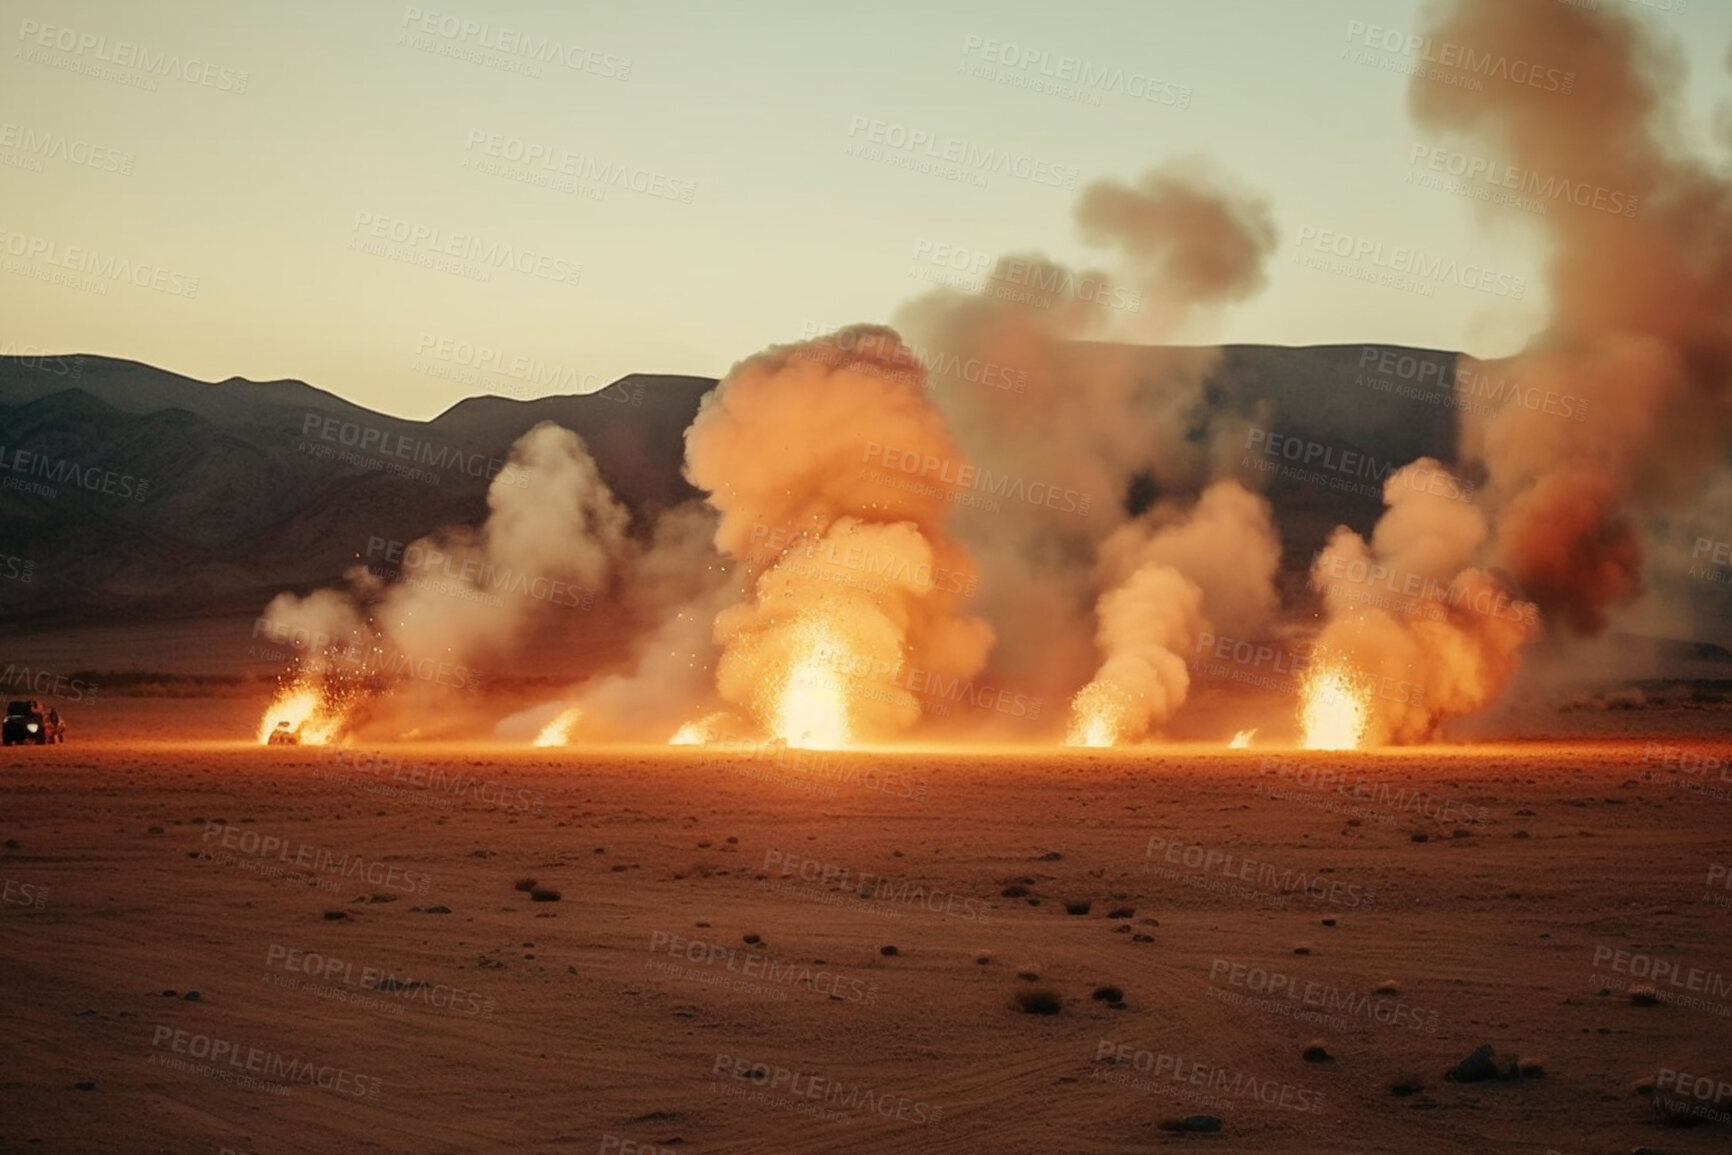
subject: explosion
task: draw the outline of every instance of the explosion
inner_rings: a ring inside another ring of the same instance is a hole
[[[1351,750],[1360,748],[1366,737],[1370,719],[1369,701],[1372,695],[1362,681],[1354,678],[1342,664],[1327,662],[1308,671],[1301,692],[1300,718],[1302,727],[1301,748],[1313,750]]]
[[[794,745],[830,747],[905,731],[923,712],[910,669],[938,679],[968,679],[982,667],[993,637],[985,621],[962,612],[963,590],[974,575],[972,559],[945,531],[954,492],[973,470],[928,397],[920,363],[890,329],[863,326],[800,345],[774,348],[740,363],[705,399],[687,435],[687,478],[703,489],[719,515],[714,545],[734,560],[745,581],[745,599],[715,614],[716,690],[722,700],[750,717],[762,733]]]
[[[277,742],[289,741],[293,744],[319,746],[332,744],[340,737],[348,719],[349,708],[328,691],[303,674],[290,684],[280,689],[261,719],[257,737],[258,744],[271,744],[274,735]]]
[[[840,636],[828,622],[809,620],[796,626],[796,646],[785,682],[779,686],[772,709],[774,724],[772,737],[786,742],[790,747],[813,749],[838,749],[849,743],[850,731],[845,688],[837,671],[838,659],[842,653]]]
[[[1250,747],[1257,732],[1256,727],[1248,730],[1237,731],[1228,744],[1228,749],[1244,749]]]
[[[1127,729],[1126,718],[1130,711],[1125,694],[1111,682],[1096,681],[1079,691],[1072,702],[1072,720],[1066,740],[1067,745],[1100,748],[1113,747]]]
[[[573,706],[565,709],[544,726],[533,740],[532,745],[536,747],[551,747],[568,745],[577,726],[583,717],[582,707]]]

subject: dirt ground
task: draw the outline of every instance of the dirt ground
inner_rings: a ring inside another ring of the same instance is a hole
[[[0,1150],[40,1152],[1130,1152],[1151,1147],[1264,1152],[1712,1152],[1732,1147],[1732,1106],[1715,1089],[1732,1081],[1732,773],[1697,760],[1727,756],[1725,739],[1494,747],[1351,756],[1173,747],[1136,752],[978,751],[749,756],[700,750],[539,751],[444,745],[371,746],[338,752],[171,740],[176,723],[208,708],[111,703],[101,724],[63,747],[7,749],[0,763],[0,999]],[[1443,1077],[1481,1043],[1541,1073],[1465,1083]],[[1665,1127],[1638,1082],[1684,1085],[1682,1104],[1724,1116],[1691,1128]],[[1161,1124],[1203,1114],[1221,1121],[1213,1133],[1163,1131]]]

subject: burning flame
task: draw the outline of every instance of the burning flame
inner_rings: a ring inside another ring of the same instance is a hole
[[[713,713],[696,720],[683,724],[669,740],[669,745],[706,745],[718,740],[728,720],[726,713]]]
[[[1240,749],[1249,748],[1257,730],[1254,728],[1249,730],[1237,731],[1227,747],[1233,749]]]
[[[851,732],[843,677],[838,671],[847,652],[840,634],[831,623],[813,620],[797,632],[789,674],[774,705],[772,724],[773,737],[785,741],[789,747],[812,749],[840,749],[849,743]]]
[[[262,717],[257,737],[259,744],[269,744],[272,735],[281,728],[293,736],[297,744],[320,746],[331,744],[339,735],[346,719],[346,712],[327,702],[320,690],[302,681],[297,682],[280,690]]]
[[[1066,740],[1067,745],[1099,748],[1115,746],[1121,731],[1125,705],[1113,686],[1103,682],[1094,682],[1079,691],[1072,702],[1072,721]]]
[[[575,705],[564,710],[544,727],[532,742],[533,746],[538,747],[564,746],[568,744],[573,732],[583,715],[583,710]]]
[[[1316,750],[1350,750],[1359,748],[1364,741],[1370,718],[1369,694],[1363,686],[1356,684],[1346,667],[1334,664],[1324,664],[1313,669],[1307,677],[1301,691],[1300,717],[1303,733],[1302,748]]]

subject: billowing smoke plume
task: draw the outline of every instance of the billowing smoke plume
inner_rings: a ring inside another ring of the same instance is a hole
[[[1484,513],[1461,498],[1469,491],[1437,462],[1424,457],[1391,474],[1383,488],[1387,511],[1377,524],[1370,542],[1340,526],[1313,564],[1312,582],[1323,594],[1327,620],[1312,649],[1314,670],[1343,669],[1365,714],[1362,736],[1367,744],[1413,743],[1435,738],[1445,721],[1479,711],[1494,700],[1519,668],[1521,647],[1540,629],[1535,605],[1510,596],[1501,577],[1472,566],[1488,535]]]
[[[1696,490],[1706,472],[1724,463],[1732,412],[1732,187],[1724,176],[1676,150],[1676,107],[1683,71],[1675,54],[1660,50],[1636,19],[1603,4],[1599,10],[1560,3],[1456,0],[1434,6],[1427,34],[1436,41],[1472,46],[1480,60],[1521,62],[1560,73],[1524,85],[1495,74],[1474,88],[1415,78],[1410,89],[1411,112],[1421,127],[1469,139],[1474,150],[1547,182],[1567,182],[1571,195],[1554,197],[1541,221],[1549,244],[1550,318],[1523,353],[1502,362],[1464,367],[1518,381],[1523,399],[1464,424],[1464,453],[1487,474],[1485,494],[1492,517],[1490,555],[1550,617],[1579,632],[1600,631],[1612,609],[1632,602],[1644,588],[1640,511],[1664,506]],[[1581,420],[1559,417],[1564,397]]]
[[[1267,622],[1278,606],[1273,583],[1280,564],[1280,547],[1267,501],[1229,480],[1213,483],[1190,509],[1164,502],[1118,530],[1103,544],[1099,568],[1104,589],[1097,606],[1097,643],[1104,658],[1094,677],[1074,698],[1068,739],[1072,744],[1109,745],[1138,739],[1167,722],[1184,702],[1189,686],[1188,666],[1205,631],[1250,637]]]
[[[627,533],[630,515],[614,497],[580,438],[569,430],[543,422],[514,444],[507,465],[488,487],[488,517],[480,527],[449,527],[404,546],[384,542],[368,562],[394,571],[387,580],[365,564],[346,573],[344,588],[319,590],[306,597],[280,593],[264,610],[265,627],[275,636],[293,637],[302,651],[300,677],[305,686],[327,695],[326,708],[350,711],[365,705],[366,691],[391,686],[402,699],[426,701],[476,688],[489,668],[522,648],[533,625],[556,615],[592,608],[635,552]]]
[[[1204,403],[1203,383],[1219,357],[1213,348],[1129,347],[1096,341],[1170,341],[1260,288],[1276,236],[1268,208],[1192,162],[1158,169],[1131,183],[1100,181],[1082,191],[1074,215],[1083,241],[1110,254],[1112,271],[1070,267],[1037,255],[1002,257],[974,293],[944,287],[909,303],[896,313],[896,324],[933,369],[932,384],[946,417],[988,481],[981,493],[1008,496],[958,509],[957,532],[982,561],[981,609],[999,632],[992,671],[1008,683],[1063,701],[1096,670],[1101,656],[1088,625],[1101,590],[1095,574],[1096,549],[1126,519],[1126,495],[1139,486],[1146,491],[1133,513],[1155,495],[1196,494],[1217,474],[1222,445],[1242,436]]]
[[[1498,164],[1506,176],[1557,191],[1537,221],[1546,238],[1550,314],[1522,353],[1493,363],[1462,357],[1456,380],[1490,384],[1501,405],[1462,410],[1463,471],[1484,481],[1468,505],[1468,485],[1425,460],[1391,476],[1384,491],[1389,508],[1369,543],[1340,528],[1312,569],[1329,615],[1316,654],[1360,674],[1371,742],[1425,740],[1447,720],[1488,706],[1516,673],[1523,644],[1539,632],[1541,616],[1579,633],[1593,633],[1643,592],[1643,515],[1700,489],[1707,473],[1724,463],[1732,406],[1726,387],[1732,364],[1732,197],[1727,183],[1672,147],[1680,68],[1624,13],[1534,0],[1448,0],[1431,5],[1425,30],[1432,68],[1409,86],[1415,122]]]
[[[919,363],[891,329],[863,325],[803,344],[771,348],[738,364],[705,400],[687,435],[686,474],[720,514],[714,544],[736,563],[750,588],[748,597],[715,617],[715,636],[723,650],[716,669],[718,695],[770,736],[796,744],[831,744],[845,737],[885,737],[909,728],[923,712],[922,686],[967,679],[981,668],[993,636],[984,621],[966,612],[966,596],[976,579],[972,560],[945,530],[956,501],[968,498],[976,472],[928,396]]]

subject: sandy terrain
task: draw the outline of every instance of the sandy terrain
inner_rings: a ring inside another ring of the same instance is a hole
[[[1732,1124],[1663,1128],[1635,1083],[1668,1070],[1732,1081],[1732,892],[1724,889],[1732,802],[1691,792],[1705,777],[1644,760],[1641,742],[1266,762],[1264,752],[857,754],[788,763],[665,750],[582,753],[410,745],[333,755],[211,742],[183,747],[106,739],[98,732],[59,748],[5,751],[0,966],[7,1025],[0,1047],[0,1150],[50,1152],[856,1151],[1127,1152],[1158,1145],[1228,1151],[1726,1151]],[[1442,1075],[1481,1043],[1543,1065],[1544,1076],[1457,1084]],[[1637,1005],[1621,990],[1657,963],[1677,968],[1656,1006]],[[1158,1124],[1195,1113],[1219,1117],[1218,1134],[1172,1134]],[[1058,1014],[1024,1013],[1012,1000],[1034,991],[1057,996]],[[513,885],[531,877],[561,898],[537,902]],[[104,716],[116,732],[135,705],[115,702]],[[1345,795],[1316,776],[1349,774]],[[1313,1039],[1332,1057],[1307,1062]]]

